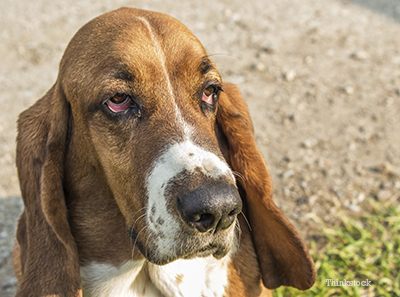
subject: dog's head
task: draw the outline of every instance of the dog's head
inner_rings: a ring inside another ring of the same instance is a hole
[[[108,185],[131,232],[132,239],[146,257],[155,264],[165,264],[179,258],[193,257],[213,254],[217,257],[224,257],[232,245],[236,215],[241,211],[241,200],[237,191],[233,174],[220,151],[215,133],[216,114],[218,107],[218,99],[223,88],[220,76],[215,66],[200,43],[187,28],[173,18],[159,14],[127,9],[111,13],[94,20],[82,28],[72,40],[61,63],[60,76],[62,88],[69,103],[74,120],[79,122],[74,133],[81,134],[79,148],[85,147],[98,156],[93,165],[104,173]]]
[[[223,83],[215,66],[200,43],[186,27],[176,20],[163,14],[131,9],[121,9],[96,18],[80,29],[70,43],[61,61],[59,76],[55,85],[36,105],[20,116],[17,161],[25,207],[26,222],[21,223],[28,231],[32,225],[41,227],[48,238],[41,243],[47,252],[47,261],[64,261],[73,270],[59,273],[72,279],[79,286],[78,250],[70,231],[64,189],[70,186],[77,189],[84,178],[99,181],[107,194],[116,202],[132,241],[149,261],[162,265],[180,258],[189,258],[213,255],[216,259],[226,256],[234,243],[236,220],[244,205],[253,230],[252,234],[265,285],[270,288],[288,284],[305,290],[314,282],[315,274],[311,258],[296,232],[271,200],[272,190],[269,174],[254,141],[252,124],[245,103],[234,85]],[[25,271],[33,271],[27,267],[40,260],[26,261]],[[80,171],[79,178],[74,178],[74,171]],[[243,179],[238,184],[235,174]]]

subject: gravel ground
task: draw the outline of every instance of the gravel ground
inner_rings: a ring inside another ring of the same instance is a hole
[[[234,0],[178,1],[98,1],[0,0],[0,169],[0,296],[14,296],[16,284],[11,265],[11,253],[16,222],[22,206],[15,166],[15,152],[16,121],[18,114],[42,96],[55,80],[61,55],[72,36],[82,25],[97,15],[122,6],[129,6],[159,11],[172,15],[187,25],[201,41],[216,63],[224,80],[237,83],[248,102],[255,124],[257,142],[272,174],[276,202],[306,240],[318,234],[314,217],[318,216],[328,224],[336,224],[339,208],[352,217],[364,212],[366,200],[373,198],[392,203],[400,203],[400,2],[396,0],[367,1],[305,0],[251,0],[247,2]]]

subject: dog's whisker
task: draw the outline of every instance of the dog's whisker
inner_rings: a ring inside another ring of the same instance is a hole
[[[244,186],[246,183],[246,178],[240,173],[236,171],[232,171],[233,175],[236,177],[238,177],[241,181]]]
[[[134,260],[134,253],[136,245],[136,243],[139,237],[140,233],[146,229],[147,229],[148,226],[146,226],[142,228],[137,235],[133,244],[132,255],[132,260]],[[133,230],[130,232],[133,233]]]
[[[229,53],[211,53],[213,54],[209,54],[206,56],[204,57],[220,56],[225,56],[232,57],[238,59],[240,58],[236,55]]]
[[[137,218],[133,224],[132,223],[132,227],[133,229],[137,221],[146,216],[146,213],[143,214]]]
[[[149,228],[150,231],[147,237],[145,245],[146,247],[150,246],[148,244],[148,242],[150,238],[155,236],[154,231]],[[146,249],[145,256],[147,260],[148,258],[148,249]]]
[[[173,248],[174,257],[177,257],[176,246],[174,243]]]
[[[149,246],[148,243],[149,240],[152,235],[153,237],[153,232],[154,231],[150,230],[149,235],[147,237],[145,246]],[[146,251],[146,257],[147,255],[147,249]]]
[[[235,228],[237,231],[240,236],[241,234],[240,222],[237,220],[236,219]]]
[[[177,255],[181,253],[183,252],[184,248],[183,249],[184,244],[183,240],[180,244],[180,246],[178,250],[178,254],[177,253],[175,250],[175,255]]]
[[[239,214],[243,214],[242,215],[244,218],[247,224],[250,231],[251,233],[252,231],[252,229],[250,224],[246,216],[243,212],[242,210]]]
[[[133,220],[135,218],[136,214],[137,214],[142,211],[146,209],[146,207],[143,207],[141,208],[134,213],[131,217]],[[145,211],[144,213],[146,213]]]
[[[235,243],[236,241],[236,248],[239,249],[241,243],[241,239],[242,231],[240,225],[240,223],[237,219],[235,226],[236,231],[237,229],[237,234],[235,234],[235,238],[234,245]]]
[[[141,208],[135,212],[132,216],[133,217],[139,212],[146,209],[148,207],[145,206]]]

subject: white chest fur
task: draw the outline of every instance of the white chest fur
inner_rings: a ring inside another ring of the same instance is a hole
[[[199,258],[188,260],[178,260],[163,266],[158,266],[144,261],[136,262],[130,261],[120,267],[116,267],[108,264],[92,263],[81,268],[81,275],[84,297],[104,297],[108,296],[117,297],[136,297],[140,296],[147,297],[223,297],[225,294],[225,289],[228,283],[228,269],[229,255],[221,260],[217,260],[211,256],[206,258]]]

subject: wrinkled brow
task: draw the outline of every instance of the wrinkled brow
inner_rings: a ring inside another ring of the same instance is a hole
[[[127,82],[131,82],[135,79],[135,75],[130,71],[126,69],[123,69],[126,67],[122,67],[122,68],[117,70],[109,75],[115,79],[122,80]],[[212,61],[209,57],[208,55],[202,57],[201,62],[198,69],[203,76],[215,69],[215,67]]]
[[[129,82],[133,81],[134,77],[134,76],[131,72],[124,70],[119,70],[111,74],[111,76],[117,79],[123,80]]]
[[[209,56],[204,56],[200,65],[200,71],[202,75],[204,75],[206,74],[214,68],[213,64],[210,59]]]

